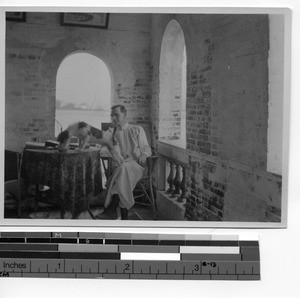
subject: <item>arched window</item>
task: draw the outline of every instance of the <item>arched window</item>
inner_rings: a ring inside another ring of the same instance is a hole
[[[161,141],[182,148],[186,149],[186,63],[186,54],[184,34],[180,25],[175,19],[169,22],[166,28],[162,41],[160,57],[159,80],[160,85],[159,94],[159,141]]]
[[[110,122],[111,93],[112,79],[107,65],[100,59],[93,55],[88,53],[75,53],[66,57],[62,62],[57,72],[56,89],[56,112],[55,135],[57,136],[60,131],[67,128],[69,124],[79,121],[83,121],[96,127],[101,129],[101,122]]]

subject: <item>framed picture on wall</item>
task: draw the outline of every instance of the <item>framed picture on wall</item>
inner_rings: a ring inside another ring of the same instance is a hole
[[[62,25],[72,26],[91,27],[99,28],[103,29],[107,29],[108,27],[109,14],[107,13],[62,13]]]
[[[25,22],[26,20],[26,13],[24,12],[6,12],[6,20],[11,21],[21,22]]]

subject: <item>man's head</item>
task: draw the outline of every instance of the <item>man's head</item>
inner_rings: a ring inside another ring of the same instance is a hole
[[[120,125],[121,126],[122,126],[127,122],[126,117],[126,108],[122,105],[116,105],[111,108],[111,117],[112,123],[116,126]]]

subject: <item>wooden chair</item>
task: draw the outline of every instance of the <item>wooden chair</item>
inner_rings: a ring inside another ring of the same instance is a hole
[[[133,194],[136,204],[151,206],[154,213],[156,210],[156,201],[153,186],[153,179],[158,159],[158,155],[153,155],[147,158],[147,163],[145,173],[143,177],[139,180],[133,192]],[[106,179],[107,181],[112,173],[112,157],[102,156],[101,159],[103,159],[105,163],[104,167]]]
[[[153,178],[158,159],[158,155],[153,155],[149,157],[148,156],[147,161],[146,170],[144,175],[138,182],[134,190],[134,198],[137,204],[144,204],[149,205],[149,203],[152,207],[154,213],[155,212],[157,208],[156,204],[156,200],[153,188]],[[144,200],[140,201],[139,198],[144,198]]]

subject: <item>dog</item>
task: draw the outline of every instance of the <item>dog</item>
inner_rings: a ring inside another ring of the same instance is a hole
[[[77,150],[83,150],[89,146],[89,143],[93,143],[98,144],[102,146],[106,146],[113,158],[117,163],[117,164],[121,164],[125,161],[120,152],[120,148],[118,144],[114,141],[114,136],[115,128],[110,128],[105,131],[98,129],[82,121],[69,125],[67,129],[63,131],[58,135],[57,140],[59,142],[58,149],[61,152],[67,151],[69,149],[70,143],[72,137],[79,137],[79,146]]]

